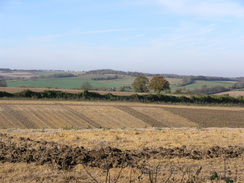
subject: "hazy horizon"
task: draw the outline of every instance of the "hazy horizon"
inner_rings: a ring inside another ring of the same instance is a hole
[[[103,69],[108,69],[137,72],[185,75],[197,75],[231,77],[244,77],[244,4],[242,0],[208,0],[204,1],[196,0],[119,0],[115,1],[107,0],[102,1],[96,0],[45,0],[41,1],[19,0],[0,0],[0,68],[23,69],[61,70],[84,71]]]

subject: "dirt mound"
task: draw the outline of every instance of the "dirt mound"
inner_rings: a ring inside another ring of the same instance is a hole
[[[48,164],[59,169],[70,169],[79,164],[81,164],[93,167],[105,168],[114,168],[130,166],[139,168],[144,166],[149,159],[169,159],[177,157],[182,158],[187,158],[197,160],[223,157],[228,158],[235,158],[241,156],[244,151],[244,147],[237,146],[221,147],[217,146],[207,149],[189,149],[185,146],[173,148],[165,148],[161,147],[157,149],[148,149],[148,148],[138,151],[127,150],[123,151],[117,148],[108,147],[95,150],[89,150],[82,147],[74,147],[53,142],[41,141],[36,141],[29,138],[24,138],[22,137],[18,138],[0,133],[0,162],[11,162],[9,163],[24,162],[29,163],[33,162],[39,165]]]

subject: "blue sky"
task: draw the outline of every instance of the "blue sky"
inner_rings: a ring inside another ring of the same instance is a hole
[[[227,76],[231,77],[244,76],[244,0],[238,0],[121,0],[6,0],[0,0],[0,68],[25,69],[57,69],[83,71],[95,69],[110,69],[156,73],[170,73],[188,75],[198,75]]]

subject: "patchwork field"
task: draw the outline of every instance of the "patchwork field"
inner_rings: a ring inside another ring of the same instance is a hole
[[[211,107],[189,106],[182,106],[147,104],[135,103],[91,102],[49,101],[32,101],[10,100],[2,100],[0,103],[0,128],[40,129],[45,128],[53,129],[54,128],[74,128],[78,129],[101,128],[134,128],[157,127],[236,127],[244,127],[244,108],[238,107]]]
[[[117,88],[117,91],[120,91],[121,87],[125,87],[131,86],[136,76],[127,75],[123,74],[122,75],[118,73],[116,74],[106,73],[108,74],[101,73],[85,74],[85,72],[70,72],[76,76],[74,77],[62,77],[58,78],[53,76],[55,74],[67,74],[67,72],[55,71],[42,72],[20,71],[12,71],[6,72],[0,71],[0,77],[5,77],[8,87],[18,87],[41,88],[49,88],[72,89],[79,89],[83,83],[88,82],[93,86],[91,87],[101,90],[108,90],[112,88]],[[232,86],[236,83],[238,83],[238,80],[229,81],[229,79],[217,80],[208,80],[210,81],[204,80],[196,80],[192,83],[184,86],[183,87],[179,87],[182,82],[183,82],[183,78],[176,78],[166,77],[170,84],[171,91],[174,92],[178,89],[183,88],[189,90],[200,89],[204,86],[207,86],[209,88],[218,86],[222,86],[228,88]],[[114,77],[115,75],[119,77],[116,79],[105,79],[110,77]],[[127,91],[134,91],[131,89],[127,89]],[[106,78],[101,80],[97,78]],[[153,77],[148,77],[149,80]]]

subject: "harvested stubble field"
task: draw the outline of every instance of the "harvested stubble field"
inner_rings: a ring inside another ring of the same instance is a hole
[[[150,176],[157,177],[158,182],[210,182],[210,178],[216,171],[219,177],[225,177],[236,182],[244,182],[244,176],[243,154],[244,150],[244,129],[218,128],[150,128],[146,129],[127,129],[107,130],[103,129],[77,130],[56,130],[52,129],[40,130],[6,129],[0,131],[0,181],[5,182],[105,182],[107,178],[111,182],[152,182]],[[214,180],[212,182],[227,182],[222,180]]]
[[[134,128],[157,127],[234,127],[244,128],[244,108],[238,107],[212,107],[190,106],[182,106],[147,104],[136,103],[102,102],[58,101],[32,101],[10,100],[2,100],[0,103],[0,128],[11,128],[34,129],[38,129],[47,128],[51,129],[60,128],[76,128],[80,129],[97,128]]]
[[[0,102],[0,182],[125,182],[156,182],[156,178],[160,182],[211,182],[210,178],[212,175],[212,182],[224,182],[223,178],[239,182],[244,182],[244,109],[235,107],[218,107],[178,106],[134,103],[92,102],[48,101],[35,101],[5,100]],[[223,127],[221,128],[203,128],[205,127]]]

